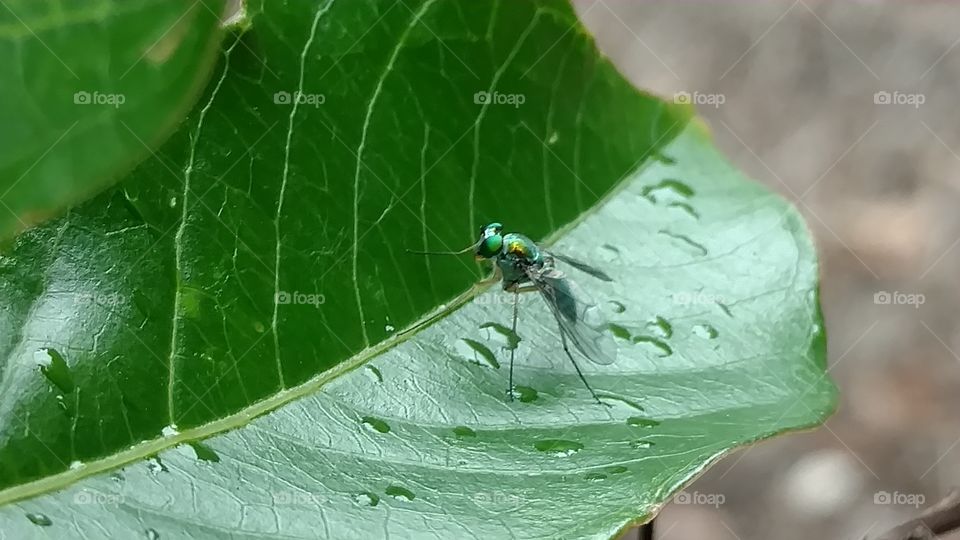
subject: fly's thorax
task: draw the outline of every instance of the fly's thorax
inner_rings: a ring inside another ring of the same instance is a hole
[[[502,256],[514,259],[525,264],[542,264],[542,254],[537,244],[525,236],[517,233],[510,233],[503,236]]]
[[[531,267],[538,268],[543,265],[543,256],[538,246],[531,239],[519,234],[511,233],[503,236],[503,245],[502,250],[496,262],[503,275],[503,284],[505,288],[511,285],[528,281],[527,269]]]

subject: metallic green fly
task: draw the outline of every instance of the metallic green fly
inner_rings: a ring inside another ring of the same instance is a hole
[[[416,251],[410,252],[428,255],[457,255],[473,251],[477,260],[492,260],[494,264],[494,275],[482,284],[500,281],[505,291],[514,293],[512,331],[516,335],[520,293],[538,291],[552,313],[558,325],[563,349],[583,383],[597,402],[604,405],[585,378],[568,345],[570,341],[581,354],[593,362],[604,365],[613,363],[616,358],[616,346],[612,339],[604,335],[585,321],[586,312],[597,307],[586,301],[582,294],[576,295],[570,281],[556,266],[557,260],[603,281],[613,281],[606,273],[582,262],[560,254],[546,252],[526,236],[516,233],[504,234],[501,223],[491,223],[481,228],[479,240],[466,249],[454,252]],[[513,371],[515,347],[511,347],[508,398],[512,401],[514,396]]]

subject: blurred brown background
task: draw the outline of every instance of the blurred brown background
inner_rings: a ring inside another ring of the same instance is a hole
[[[712,128],[717,144],[741,170],[796,203],[812,231],[821,256],[822,300],[828,329],[830,372],[841,389],[840,410],[820,430],[781,437],[728,456],[685,491],[722,504],[669,504],[657,519],[658,540],[871,539],[937,501],[960,482],[960,426],[953,415],[960,405],[960,327],[956,316],[960,259],[960,144],[958,104],[960,76],[960,3],[872,1],[777,1],[577,0],[579,11],[603,49],[633,83],[672,99],[676,92],[688,92]]]

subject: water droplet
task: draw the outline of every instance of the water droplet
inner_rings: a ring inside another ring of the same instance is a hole
[[[584,475],[584,479],[588,481],[601,481],[606,479],[608,475],[601,473],[595,472],[591,472]]]
[[[40,513],[27,513],[26,516],[33,524],[40,526],[51,526],[53,523],[49,517],[44,514]]]
[[[362,492],[354,495],[353,500],[357,503],[361,505],[369,506],[373,507],[378,505],[380,501],[380,497],[374,493],[368,492]]]
[[[457,343],[456,347],[461,354],[468,360],[479,365],[485,365],[499,370],[500,365],[492,351],[485,345],[475,340],[467,338],[461,338]]]
[[[454,434],[458,437],[475,437],[477,436],[476,432],[472,429],[468,427],[464,426],[456,426],[453,430]]]
[[[162,428],[161,432],[162,436],[166,438],[173,437],[179,434],[176,424],[171,424]]]
[[[650,448],[656,444],[651,441],[645,440],[638,440],[630,442],[630,446],[635,449],[646,449]]]
[[[377,383],[383,383],[383,378],[382,374],[378,368],[368,364],[365,368],[365,373],[370,377]]]
[[[508,350],[515,350],[521,339],[513,330],[501,324],[494,322],[488,322],[480,325],[479,329],[488,329],[494,331],[506,340],[505,348]]]
[[[638,403],[629,399],[616,395],[603,393],[605,394],[597,394],[601,397],[608,400],[612,400],[620,402],[625,404],[635,409],[641,411],[646,410]]]
[[[693,240],[688,235],[673,233],[666,230],[661,230],[657,232],[669,237],[682,243],[684,247],[701,256],[706,256],[708,252],[707,248],[703,245]]]
[[[396,329],[393,325],[389,324],[386,324],[384,328],[384,329],[387,333],[391,333],[395,331]]]
[[[625,327],[615,323],[607,323],[605,326],[608,331],[614,336],[621,339],[626,340],[630,340],[631,336],[630,331]]]
[[[258,333],[263,333],[265,330],[265,326],[259,321],[254,321],[253,326],[254,330]]]
[[[73,392],[75,385],[70,369],[63,357],[59,352],[51,348],[42,348],[34,352],[34,358],[42,374],[62,392],[68,394]]]
[[[622,303],[618,301],[611,300],[607,302],[611,305],[612,311],[616,313],[622,313],[626,311],[626,306]]]
[[[368,428],[379,433],[388,433],[390,430],[390,426],[384,421],[380,419],[374,417],[368,416],[364,416],[361,420],[364,425]]]
[[[177,198],[175,197],[171,197],[168,202],[169,207],[173,208],[177,206]]]
[[[84,463],[83,462],[78,460],[73,460],[69,465],[69,469],[72,470],[78,470],[84,467]]]
[[[698,212],[688,203],[675,201],[668,204],[667,207],[677,208],[685,212],[694,218],[699,220],[700,216]]]
[[[559,137],[557,132],[555,131],[553,132],[552,132],[547,141],[548,146],[549,145],[553,145],[557,142]]]
[[[661,340],[651,336],[642,336],[634,336],[631,340],[635,343],[646,343],[655,348],[658,352],[658,356],[665,357],[672,355],[673,352],[671,347]]]
[[[686,199],[692,197],[695,193],[691,187],[681,181],[674,179],[665,179],[654,185],[644,186],[641,191],[641,195],[652,202],[656,203],[660,201],[674,201]]]
[[[656,149],[652,155],[653,158],[661,163],[668,165],[672,165],[676,163],[676,159],[672,157],[668,156]]]
[[[583,444],[573,441],[558,439],[545,439],[534,442],[534,447],[539,451],[546,452],[558,457],[568,457],[578,452],[584,448]]]
[[[632,427],[650,428],[660,425],[660,421],[642,417],[632,416],[626,420],[627,425],[634,426]]]
[[[516,385],[514,388],[513,394],[515,398],[524,403],[529,403],[538,399],[538,392],[534,388],[520,385]]]
[[[390,496],[398,500],[402,500],[411,501],[415,499],[415,494],[411,491],[407,489],[400,486],[391,485],[386,488],[385,493]]]
[[[215,463],[220,462],[220,457],[210,446],[198,441],[190,442],[189,444],[194,451],[197,459],[207,462]]]
[[[125,198],[132,203],[139,201],[139,194],[129,187],[124,187],[123,191]]]
[[[158,540],[160,539],[160,535],[155,529],[151,528],[146,528],[145,531],[146,538],[149,540]]]
[[[646,327],[652,331],[660,337],[667,339],[671,338],[673,333],[673,329],[671,324],[667,320],[660,316],[657,316],[655,320],[647,323]]]
[[[707,339],[713,339],[717,337],[719,333],[713,326],[706,324],[699,324],[695,326],[694,325],[693,330],[694,334],[700,337]]]
[[[152,475],[157,475],[162,472],[167,472],[168,470],[162,462],[162,460],[157,456],[152,456],[154,457],[147,458],[146,462],[148,470]]]

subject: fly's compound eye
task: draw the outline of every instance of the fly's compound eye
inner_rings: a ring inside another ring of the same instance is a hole
[[[496,256],[501,250],[503,242],[502,236],[498,234],[492,234],[484,237],[478,246],[476,254],[478,258],[482,258],[487,259]]]

